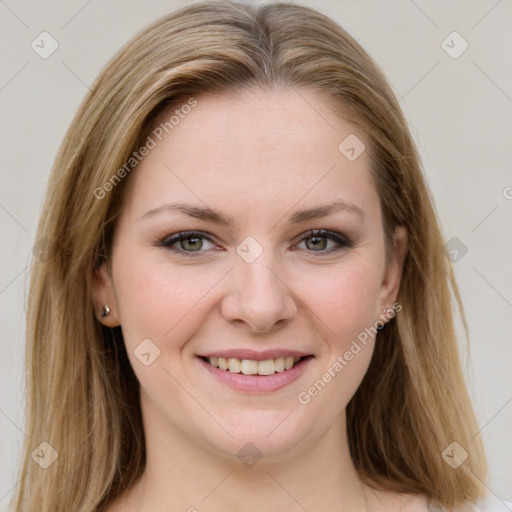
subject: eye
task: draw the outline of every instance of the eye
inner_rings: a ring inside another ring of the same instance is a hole
[[[353,243],[346,237],[338,233],[326,230],[312,230],[305,234],[298,245],[303,244],[308,252],[314,252],[322,254],[328,254],[348,247],[352,247]]]
[[[189,253],[188,255],[193,256],[195,255],[190,253],[200,253],[213,248],[217,247],[211,240],[211,239],[204,234],[199,232],[182,232],[167,237],[160,241],[159,245],[178,253]]]
[[[201,232],[190,231],[177,233],[166,237],[157,242],[158,245],[174,252],[179,255],[193,257],[212,249],[218,249],[218,245],[215,244],[210,237]],[[299,243],[295,247],[310,253],[318,253],[319,256],[329,254],[347,248],[352,247],[353,243],[345,236],[338,233],[327,230],[312,230],[302,235]],[[304,247],[299,246],[304,243]]]

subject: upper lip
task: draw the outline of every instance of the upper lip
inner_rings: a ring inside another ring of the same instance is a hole
[[[228,350],[224,350],[199,354],[199,357],[207,357],[205,358],[218,357],[227,359],[231,358],[261,361],[283,357],[305,357],[313,354],[310,354],[294,350],[279,349],[275,349],[260,351],[249,349],[230,349]]]

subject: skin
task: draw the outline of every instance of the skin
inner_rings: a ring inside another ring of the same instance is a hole
[[[427,510],[424,498],[375,490],[361,483],[350,458],[344,411],[367,371],[375,342],[373,338],[307,405],[299,403],[297,394],[308,389],[349,347],[358,334],[375,323],[396,302],[407,245],[407,232],[397,227],[392,258],[386,262],[379,196],[372,179],[367,151],[351,162],[337,148],[350,133],[365,141],[364,134],[329,111],[326,101],[316,93],[289,89],[251,90],[236,94],[200,95],[195,108],[146,156],[130,177],[115,232],[110,267],[105,264],[94,274],[93,292],[96,305],[108,304],[112,312],[100,321],[111,327],[121,324],[128,355],[140,384],[148,467],[140,481],[111,505],[108,511],[279,511],[320,510],[417,512]],[[196,356],[228,348],[299,350],[314,356],[299,379],[272,393],[251,393],[234,390],[214,379]],[[166,210],[143,217],[149,210],[177,201],[210,208],[234,219],[229,227]],[[327,204],[339,198],[352,203],[365,212],[363,217],[347,210],[297,224],[290,223],[289,216],[297,211]],[[314,246],[310,229],[328,229],[348,237],[354,245],[326,254],[337,243],[327,238],[315,239],[321,247]],[[192,230],[203,232],[211,238],[175,243],[175,252],[157,243],[175,233]],[[250,264],[237,254],[236,247],[250,235],[264,251]],[[159,357],[146,367],[133,352],[147,338],[161,351]],[[249,441],[263,457],[247,468],[235,454]],[[169,111],[156,124],[171,117]]]

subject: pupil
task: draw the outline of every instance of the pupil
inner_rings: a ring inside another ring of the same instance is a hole
[[[312,241],[313,248],[316,248],[325,249],[326,244],[326,240],[324,237],[314,236],[315,237],[310,237],[309,240]]]
[[[185,243],[185,245],[189,244],[189,247],[182,247],[185,249],[192,249],[192,250],[201,248],[201,239],[197,237],[189,237],[189,238],[182,240],[182,244]],[[195,247],[193,246],[196,245]]]

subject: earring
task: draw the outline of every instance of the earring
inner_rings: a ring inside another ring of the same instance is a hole
[[[102,307],[101,313],[101,317],[104,318],[109,315],[111,310],[110,309],[107,304]]]
[[[384,312],[385,317],[386,315],[387,320],[394,318],[395,314],[395,313],[394,309],[391,308],[387,309],[382,305],[381,307]]]

